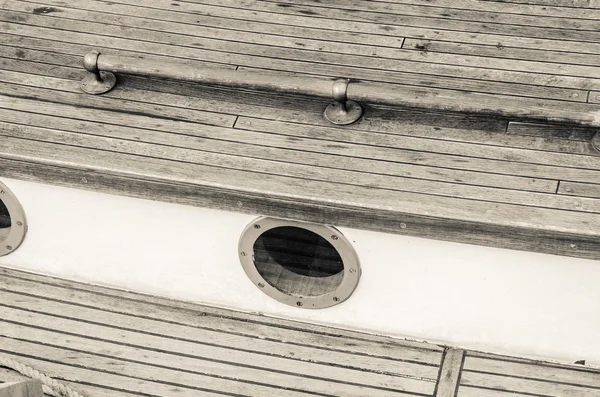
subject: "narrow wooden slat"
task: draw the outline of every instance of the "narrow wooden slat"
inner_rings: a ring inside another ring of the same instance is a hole
[[[461,349],[451,348],[446,351],[440,372],[440,376],[436,388],[435,397],[455,397],[459,385],[465,351]]]
[[[506,357],[502,360],[498,359],[478,357],[469,355],[465,360],[464,371],[472,371],[541,380],[576,385],[587,386],[600,389],[600,370],[589,369],[573,366],[571,368],[547,366],[539,362],[524,362],[512,361],[510,357]]]
[[[481,387],[497,390],[501,390],[532,395],[539,395],[557,397],[569,396],[586,397],[596,397],[600,396],[600,388],[591,388],[560,383],[544,380],[535,380],[517,377],[489,374],[467,371],[462,372],[461,385]]]
[[[475,44],[441,41],[425,39],[412,38],[408,38],[404,40],[403,48],[419,51],[426,56],[428,52],[435,52],[471,55],[486,57],[496,58],[496,62],[504,62],[500,59],[512,59],[538,61],[544,62],[550,65],[558,63],[581,65],[597,65],[600,61],[600,55],[596,54],[582,54],[574,52],[558,51],[552,51],[541,49],[526,49],[522,48],[506,47],[500,43],[495,45]]]
[[[572,126],[558,125],[517,122],[510,121],[507,130],[507,134],[513,135],[532,136],[537,136],[545,138],[556,138],[565,139],[571,141],[580,141],[585,143],[589,148],[590,144],[590,141],[597,131],[595,128],[589,128]]]
[[[596,198],[600,198],[600,184],[583,183],[569,182],[560,182],[559,187],[557,192],[561,194],[572,196],[587,197]]]

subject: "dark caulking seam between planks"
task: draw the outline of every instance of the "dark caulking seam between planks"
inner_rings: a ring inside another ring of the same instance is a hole
[[[205,330],[239,336],[245,338],[263,340],[278,344],[301,346],[324,351],[328,351],[386,360],[402,362],[429,367],[435,367],[439,365],[412,360],[407,360],[377,355],[372,355],[354,351],[349,351],[321,346],[309,345],[288,341],[265,338],[243,333],[238,333],[216,328],[205,327],[172,321],[167,321],[156,318],[129,313],[125,313],[79,304],[71,304],[75,306],[131,317],[194,328],[198,330]],[[0,306],[22,311],[80,322],[92,325],[126,331],[138,332],[142,334],[198,344],[262,355],[277,357],[288,360],[307,362],[305,360],[273,353],[263,352],[258,350],[244,349],[221,344],[205,342],[147,331],[99,322],[84,320],[61,315],[48,313],[31,309],[26,309],[6,304],[0,304]],[[333,366],[340,368],[358,370],[366,372],[383,374],[426,381],[430,381],[432,379],[416,377],[404,374],[380,371],[341,364],[334,364],[311,359],[314,364]],[[0,290],[40,299],[69,304],[69,302],[51,298],[22,293],[17,293],[0,287]],[[19,324],[41,329],[46,328],[15,322]],[[140,346],[122,343],[125,345],[144,348]],[[99,340],[103,339],[90,336],[84,336]],[[74,336],[82,336],[74,333],[68,333]],[[13,321],[0,319],[0,321],[13,322]],[[395,347],[401,349],[401,344]],[[150,349],[156,351],[161,350]]]
[[[37,344],[77,353],[82,353],[130,363],[146,365],[161,369],[174,370],[184,373],[196,374],[239,382],[287,390],[292,390],[300,392],[309,392],[322,395],[326,394],[298,388],[285,386],[279,386],[267,383],[214,374],[182,368],[130,359],[125,357],[117,357],[105,354],[97,353],[90,353],[86,351],[48,343],[41,343],[21,338],[7,337],[7,338],[31,344]],[[421,396],[427,396],[428,394],[375,386],[366,384],[356,383],[327,378],[321,378],[317,376],[312,376],[284,371],[258,367],[204,357],[188,356],[161,350],[155,350],[156,352],[166,354],[192,358],[239,367],[280,374],[303,378],[371,389],[376,393],[376,390],[395,392],[401,391],[406,394]],[[139,346],[126,344],[124,343],[120,345],[147,350],[154,350]],[[95,340],[116,344],[116,343],[103,340],[99,338],[92,338]],[[73,336],[81,336],[74,333]]]
[[[592,77],[583,74],[567,73],[560,74],[547,72],[527,71],[516,68],[504,69],[495,67],[476,65],[463,65],[456,63],[442,63],[417,58],[405,61],[415,63],[453,67],[457,69],[468,69],[487,70],[544,76],[554,76],[572,78],[591,79]],[[358,67],[352,62],[341,63],[337,62],[329,62],[325,60],[313,61],[297,56],[268,56],[264,54],[260,58],[321,65],[336,66],[355,68],[362,70],[394,72],[439,76],[435,73],[412,72],[389,68],[378,68],[363,66]],[[245,57],[255,57],[258,55],[248,52],[242,52],[212,48],[200,47],[192,45],[172,44],[165,40],[161,41],[136,39],[130,39],[123,36],[117,36],[109,34],[95,33],[95,35],[110,38],[116,38],[140,42],[164,45],[165,44],[175,47],[194,50],[237,55]],[[290,50],[300,53],[312,54],[327,53],[322,51],[307,50],[299,48],[282,47],[274,45],[260,44],[251,44],[255,47],[276,48]],[[52,30],[85,33],[80,31],[63,28],[42,26],[21,22],[13,22],[14,25],[29,26]],[[354,55],[346,53],[339,53],[329,52],[340,57],[348,57],[360,59],[370,59],[364,55]],[[210,38],[206,40],[244,44],[248,43],[238,41]],[[492,81],[500,83],[509,83],[508,81],[494,80],[486,80],[479,78],[466,77],[470,80],[479,81]],[[533,85],[520,82],[510,82],[510,84],[521,85]],[[130,28],[134,30],[140,30],[153,31],[144,28]],[[121,25],[102,24],[102,26],[110,26],[121,27]],[[30,15],[16,10],[10,12]],[[169,33],[178,36],[186,37],[188,35]],[[455,91],[469,92],[469,90],[462,90],[454,88]],[[379,59],[391,61],[393,59],[380,57]],[[404,50],[408,53],[414,53],[414,50]],[[542,98],[546,100],[559,100],[550,98]],[[95,25],[101,25],[95,22],[89,23]],[[470,56],[475,59],[482,57]],[[539,62],[545,65],[549,62]],[[244,66],[254,66],[246,63]],[[230,63],[223,63],[227,65],[234,65]],[[465,77],[456,77],[464,80]],[[66,18],[52,18],[56,19],[68,19]],[[442,75],[450,78],[450,75]],[[563,87],[572,89],[574,87]],[[561,86],[552,86],[557,88]],[[509,96],[511,94],[502,94]],[[155,31],[161,33],[163,31]]]
[[[171,299],[150,294],[139,293],[113,287],[104,287],[93,284],[72,281],[53,276],[43,275],[25,271],[0,267],[0,274],[6,281],[6,278],[20,281],[33,285],[48,286],[56,290],[72,293],[74,291],[85,294],[86,298],[80,298],[79,301],[88,301],[92,296],[96,296],[128,302],[132,304],[139,304],[171,310],[175,307],[176,311],[196,317],[200,311],[202,316],[238,321],[242,324],[252,324],[311,334],[378,344],[386,346],[399,346],[418,350],[431,351],[441,355],[445,348],[425,342],[410,341],[388,337],[380,337],[362,332],[339,329],[329,326],[316,325],[312,323],[303,323],[296,320],[288,320],[264,316],[260,314],[237,311]],[[182,322],[180,325],[189,325]],[[180,324],[177,322],[170,322],[174,324]],[[383,342],[378,338],[384,338]],[[162,317],[163,321],[169,322]]]

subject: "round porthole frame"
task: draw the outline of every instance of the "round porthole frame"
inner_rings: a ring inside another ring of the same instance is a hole
[[[312,309],[321,309],[337,305],[347,300],[357,287],[361,274],[361,269],[358,256],[350,242],[339,230],[332,226],[268,217],[264,216],[256,219],[247,225],[241,235],[238,246],[238,255],[242,266],[247,276],[259,289],[272,298],[280,302],[297,308]],[[299,296],[284,293],[264,279],[256,268],[254,261],[254,243],[264,232],[279,227],[294,227],[307,230],[318,235],[330,243],[341,257],[343,266],[343,277],[341,282],[334,290],[318,296]]]
[[[15,251],[22,243],[25,238],[27,230],[27,223],[24,210],[16,197],[8,187],[0,180],[0,198],[8,210],[11,221],[10,231],[5,239],[0,242],[0,257],[7,255]]]

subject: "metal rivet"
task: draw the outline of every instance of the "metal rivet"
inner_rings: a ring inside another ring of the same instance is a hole
[[[299,307],[303,306],[303,303],[301,301],[297,301],[296,303],[298,307],[299,305]]]
[[[341,299],[340,298],[336,297],[333,297],[333,301],[337,302]]]
[[[254,227],[255,229],[259,229],[262,227],[258,224],[255,224]]]
[[[241,252],[241,256],[246,256],[247,254],[245,252]]]
[[[350,268],[349,271],[351,273],[355,273],[356,271],[356,269],[352,268]]]
[[[566,186],[565,189],[566,192],[572,192],[572,187],[570,186]]]
[[[7,250],[11,250],[14,248],[10,245],[7,245],[6,248]]]
[[[571,95],[573,96],[571,97],[575,98],[579,97],[579,94],[575,93]]]
[[[262,283],[258,283],[258,285],[260,288],[264,288],[265,285]]]
[[[571,244],[570,247],[574,249],[578,248],[579,247],[575,244]]]
[[[338,240],[338,236],[334,235],[333,235],[330,237],[334,240]]]
[[[18,221],[15,223],[19,226],[22,226],[24,224],[20,221]]]
[[[402,229],[404,229],[408,226],[404,223],[400,223],[400,228]]]

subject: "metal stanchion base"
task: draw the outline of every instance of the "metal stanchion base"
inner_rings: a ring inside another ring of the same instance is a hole
[[[97,95],[105,93],[111,90],[115,86],[116,82],[116,77],[113,73],[109,72],[101,71],[100,74],[101,79],[99,81],[94,73],[89,73],[82,79],[81,84],[81,90],[89,94]]]
[[[351,124],[355,122],[362,116],[363,112],[362,108],[357,102],[351,101],[346,101],[345,106],[340,102],[334,102],[327,106],[324,112],[325,119],[334,124],[339,125],[347,125]]]

